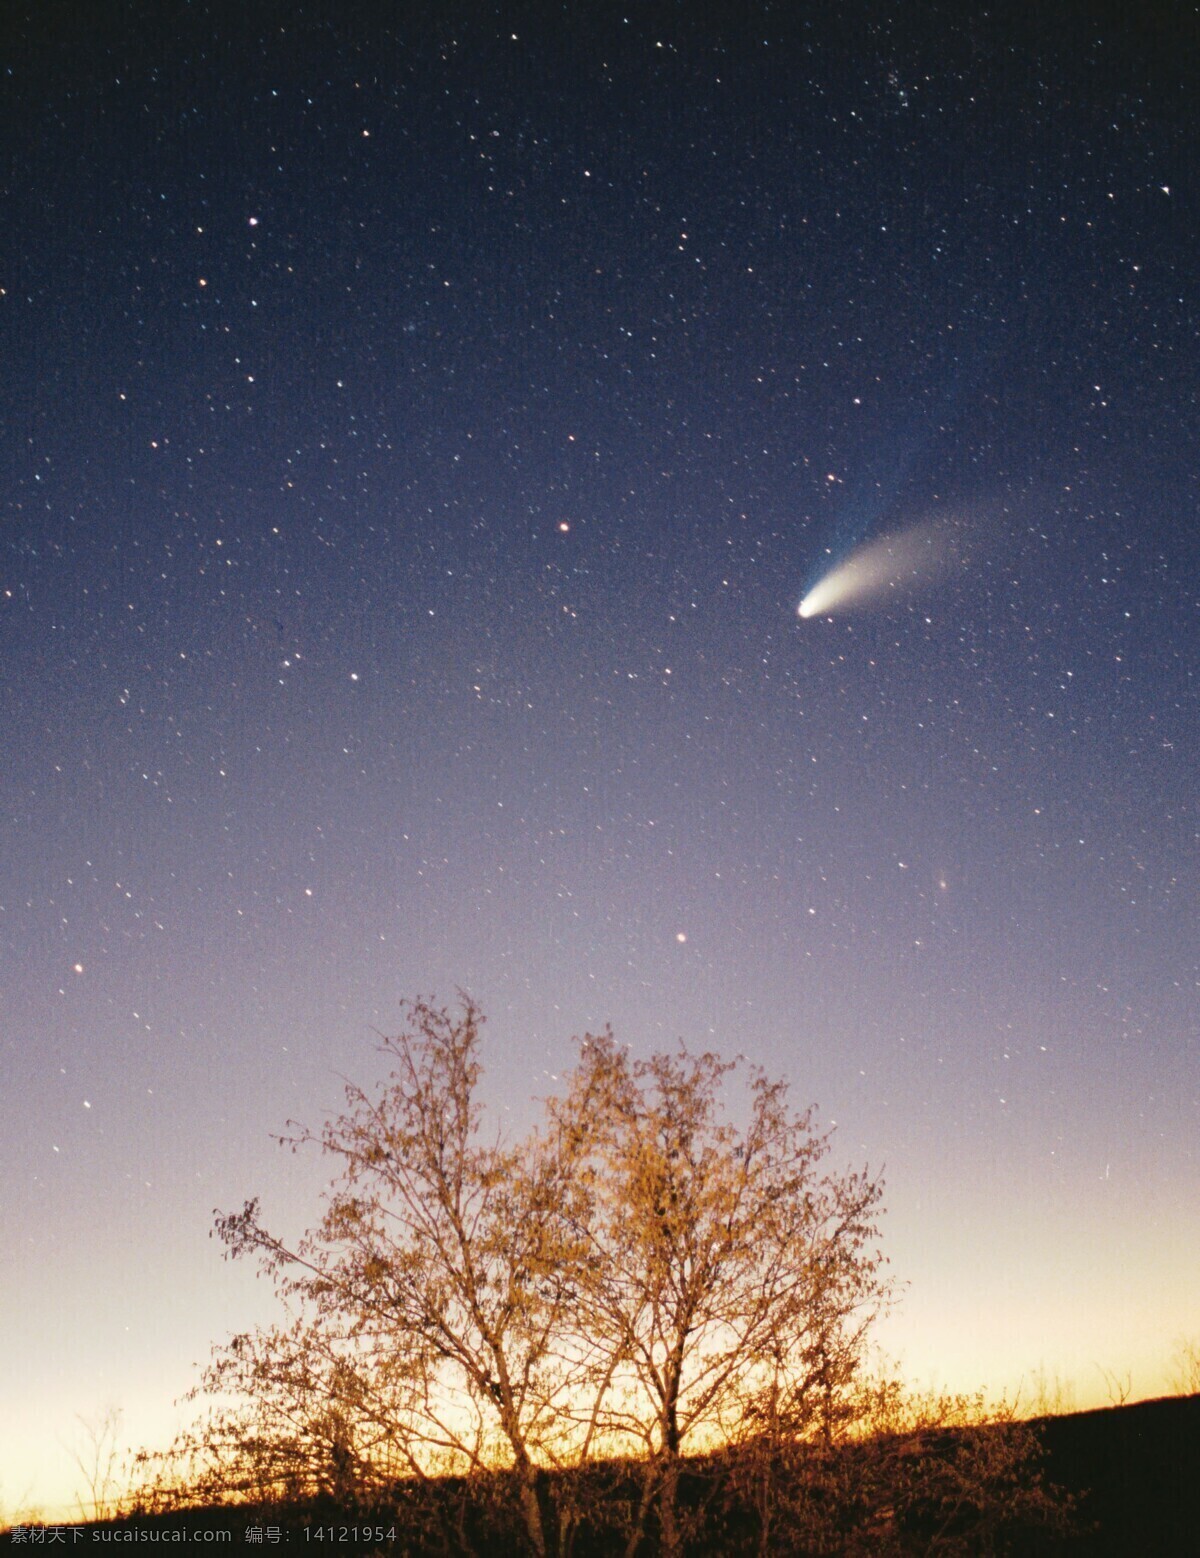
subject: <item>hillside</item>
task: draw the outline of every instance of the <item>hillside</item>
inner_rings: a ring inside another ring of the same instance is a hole
[[[1040,1426],[1048,1456],[1047,1471],[1050,1479],[1076,1493],[1088,1492],[1080,1506],[1087,1529],[1065,1547],[1069,1553],[1153,1557],[1200,1552],[1200,1395],[1156,1399],[1126,1406],[1071,1414],[1045,1420]]]
[[[1069,1538],[1023,1537],[999,1550],[1020,1554],[1171,1558],[1200,1551],[1200,1394],[1051,1417],[1037,1423],[1046,1452],[1046,1479],[1075,1495],[1079,1503],[1078,1530]],[[378,1541],[328,1506],[248,1511],[214,1508],[66,1528],[15,1528],[0,1534],[0,1546],[58,1539],[72,1544],[86,1532],[94,1540],[202,1540],[265,1544],[300,1543],[343,1552],[417,1555],[450,1549],[406,1533],[423,1522],[418,1507],[441,1503],[444,1515],[458,1507],[466,1486],[449,1478],[436,1490],[402,1500],[406,1511],[393,1539]],[[486,1493],[469,1501],[472,1508],[459,1528],[465,1540],[461,1552],[486,1551],[488,1558],[504,1558],[521,1550],[510,1529],[484,1529],[479,1520],[489,1501]],[[739,1527],[736,1518],[730,1523],[714,1520],[710,1536],[688,1546],[700,1558],[727,1551]],[[573,1558],[614,1550],[610,1539],[577,1541]],[[919,1537],[912,1536],[890,1551],[918,1554],[925,1550]],[[382,1533],[386,1518],[375,1512],[361,1518]],[[704,1481],[703,1462],[694,1465],[696,1485]],[[622,1473],[613,1467],[613,1492],[619,1489]]]

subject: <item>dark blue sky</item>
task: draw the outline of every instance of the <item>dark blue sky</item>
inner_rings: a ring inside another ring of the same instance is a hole
[[[1175,1337],[1197,1324],[1197,613],[1196,14],[1045,5],[1031,21],[954,6],[335,7],[134,4],[18,6],[5,25],[0,285],[2,448],[0,870],[0,1228],[18,1269],[1,1322],[17,1356],[0,1501],[64,1496],[57,1436],[111,1400],[149,1436],[210,1345],[264,1301],[208,1244],[211,1210],[259,1193],[284,1225],[310,1221],[320,1171],[279,1157],[269,1132],[337,1105],[341,1073],[372,1079],[371,1029],[394,1022],[401,996],[468,988],[490,1014],[490,1097],[517,1122],[571,1056],[571,1036],[609,1021],[639,1051],[676,1040],[750,1054],[838,1124],[836,1155],[887,1167],[888,1249],[910,1295],[885,1339],[917,1377],[1002,1389],[1042,1365],[1094,1397],[1101,1363],[1161,1390]],[[897,534],[936,535],[942,562],[872,602],[801,621],[798,600],[848,550]]]

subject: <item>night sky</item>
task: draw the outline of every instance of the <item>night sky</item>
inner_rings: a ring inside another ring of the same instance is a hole
[[[916,1383],[1026,1391],[1039,1368],[1083,1405],[1107,1399],[1100,1366],[1131,1377],[1134,1396],[1167,1390],[1173,1344],[1200,1331],[1200,1132],[1197,663],[1200,591],[1196,8],[959,5],[527,6],[36,3],[7,10],[2,71],[0,757],[0,1513],[69,1496],[77,1421],[118,1405],[134,1444],[163,1439],[212,1342],[273,1313],[263,1283],[220,1261],[211,1215],[261,1193],[268,1223],[291,1235],[315,1219],[328,1167],[280,1152],[270,1133],[338,1107],[343,1077],[379,1078],[373,1030],[396,1027],[401,997],[469,990],[487,1012],[488,1103],[519,1130],[573,1058],[572,1036],[607,1023],[640,1054],[683,1040],[758,1062],[837,1126],[832,1162],[885,1170],[885,1247],[907,1294],[879,1338]],[[875,593],[801,618],[799,602],[842,562],[891,556]]]

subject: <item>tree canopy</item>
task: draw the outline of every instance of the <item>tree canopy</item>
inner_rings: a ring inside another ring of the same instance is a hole
[[[421,999],[405,1006],[403,1030],[380,1043],[388,1074],[375,1092],[348,1084],[344,1111],[317,1130],[293,1125],[281,1140],[295,1150],[318,1147],[336,1164],[320,1220],[292,1246],[266,1229],[257,1199],[215,1221],[229,1258],[254,1258],[276,1286],[285,1318],[220,1346],[197,1392],[209,1401],[208,1414],[180,1447],[191,1498],[330,1499],[357,1509],[436,1486],[443,1492],[428,1505],[438,1545],[468,1552],[465,1508],[485,1489],[516,1547],[537,1555],[569,1553],[580,1531],[607,1531],[606,1552],[681,1554],[736,1493],[765,1553],[781,1528],[780,1476],[794,1489],[798,1453],[825,1456],[868,1418],[863,1367],[870,1326],[891,1295],[877,1233],[882,1183],[866,1169],[835,1171],[813,1110],[793,1111],[785,1085],[745,1063],[684,1048],[637,1059],[607,1031],[579,1040],[577,1063],[533,1130],[513,1141],[489,1126],[481,1094],[481,1011],[466,995],[454,1010]]]

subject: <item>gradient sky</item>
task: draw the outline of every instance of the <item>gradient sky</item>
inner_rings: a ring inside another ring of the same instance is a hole
[[[1106,1400],[1100,1364],[1148,1395],[1166,1389],[1176,1340],[1200,1332],[1197,770],[1198,486],[1196,15],[1189,7],[1042,6],[1027,24],[961,4],[695,6],[38,4],[9,8],[3,58],[0,892],[0,1513],[67,1498],[82,1417],[118,1405],[134,1444],[162,1439],[212,1342],[272,1313],[266,1291],[209,1240],[213,1212],[260,1193],[271,1225],[292,1234],[314,1219],[323,1165],[279,1152],[270,1133],[338,1106],[342,1076],[377,1078],[372,1029],[394,1027],[401,997],[469,989],[487,1012],[488,1101],[520,1127],[572,1058],[572,1036],[607,1022],[641,1054],[677,1040],[750,1056],[837,1124],[833,1161],[885,1169],[885,1246],[907,1296],[879,1338],[917,1382],[1011,1390],[1041,1367],[1086,1403]],[[906,531],[935,537],[938,556],[874,602],[800,619],[803,594],[854,549]]]

